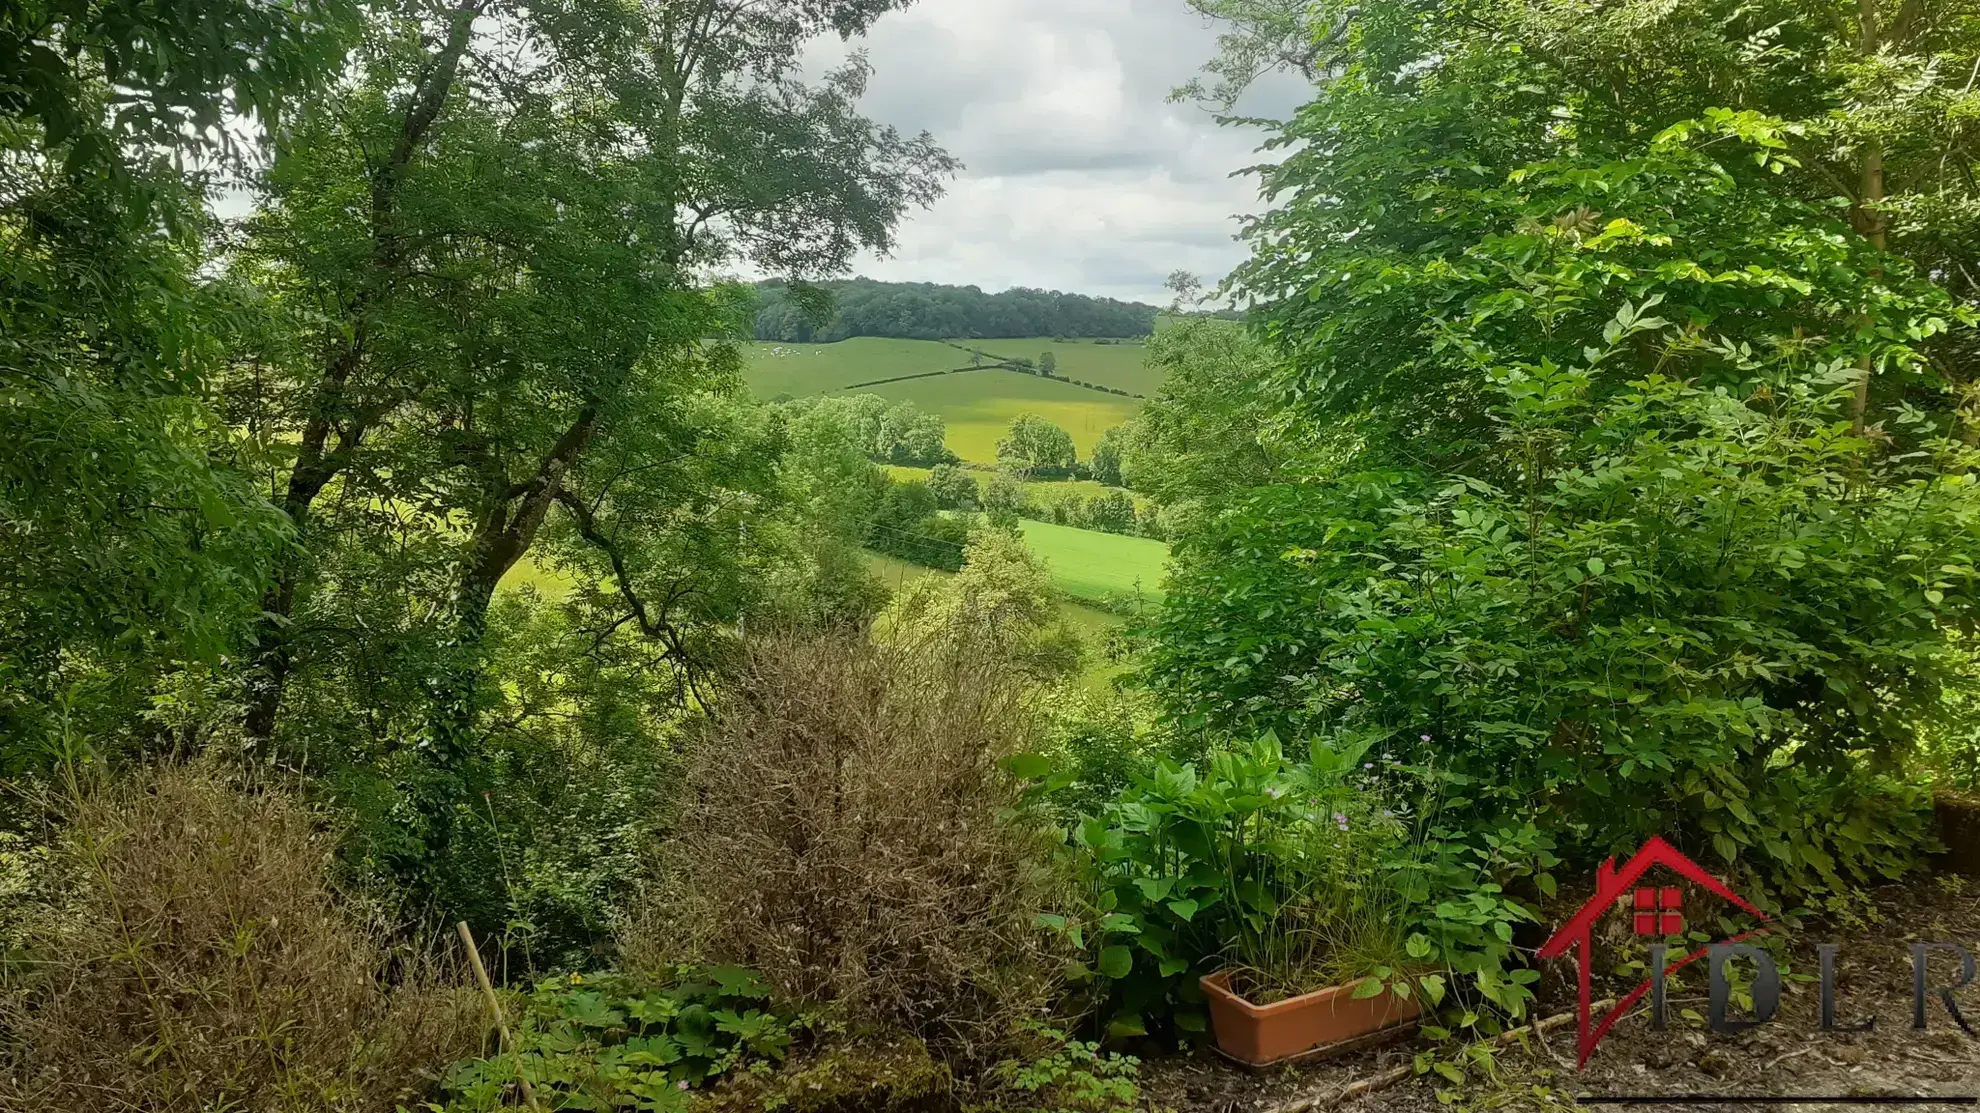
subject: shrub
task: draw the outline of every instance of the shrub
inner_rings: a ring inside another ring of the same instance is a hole
[[[1166,600],[1152,674],[1174,710],[1212,724],[1380,740],[1406,760],[1438,763],[1455,787],[1447,814],[1484,848],[1489,832],[1535,824],[1584,865],[1635,847],[1653,832],[1792,893],[1838,892],[1911,866],[1924,837],[1920,793],[1876,771],[1910,744],[1920,723],[1946,714],[1945,690],[1971,684],[1949,632],[1974,621],[1980,511],[1973,450],[1910,414],[1918,450],[1878,456],[1846,417],[1852,367],[1765,367],[1775,381],[1736,392],[1653,377],[1592,403],[1589,371],[1545,366],[1494,373],[1502,483],[1466,475],[1389,471],[1262,489],[1186,546]],[[1617,334],[1663,325],[1625,307]]]
[[[1033,929],[1032,914],[1050,894],[1037,833],[1005,817],[1021,794],[996,761],[1024,746],[1032,716],[1012,667],[973,644],[929,637],[880,642],[846,634],[766,636],[751,642],[713,701],[705,730],[695,745],[689,804],[663,860],[661,896],[629,933],[622,952],[636,964],[689,959],[733,963],[759,970],[780,999],[828,1011],[849,1024],[904,1030],[949,1053],[967,1054],[1043,1004],[1052,985],[1046,939]]]
[[[28,954],[6,1006],[6,1070],[0,1080],[0,1105],[20,1109],[137,1109],[199,1113],[218,1108],[387,1111],[421,1083],[423,1070],[460,1057],[476,1047],[484,1029],[477,1000],[435,975],[431,965],[390,950],[373,924],[334,896],[329,881],[333,847],[313,813],[281,791],[242,792],[203,772],[174,769],[92,792],[71,806],[57,852],[73,881],[68,900],[31,927]]]
[[[1082,523],[1086,528],[1120,534],[1134,534],[1137,523],[1136,507],[1132,496],[1125,491],[1116,489],[1102,493],[1094,498],[1085,506]]]
[[[940,506],[946,509],[970,511],[978,509],[980,505],[980,492],[977,478],[965,470],[952,464],[940,464],[931,471],[928,484]]]
[[[813,1054],[795,1058],[776,1074],[759,1071],[727,1075],[695,1105],[698,1113],[952,1113],[958,1108],[957,1081],[948,1067],[932,1058],[925,1044],[913,1038],[839,1040],[817,1048]]]

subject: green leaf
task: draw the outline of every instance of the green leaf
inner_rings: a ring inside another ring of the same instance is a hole
[[[1128,946],[1115,944],[1105,947],[1101,950],[1097,962],[1097,967],[1102,974],[1109,978],[1117,980],[1126,977],[1132,968],[1132,951]]]
[[[1351,994],[1351,999],[1365,999],[1380,995],[1384,990],[1384,982],[1378,977],[1368,976],[1357,982]]]
[[[1128,1012],[1116,1015],[1108,1024],[1108,1034],[1111,1039],[1120,1040],[1147,1035],[1147,1030],[1145,1022],[1139,1013]]]
[[[1046,777],[1054,767],[1050,757],[1030,751],[1011,755],[1003,760],[1003,766],[1007,772],[1023,780],[1037,780]]]

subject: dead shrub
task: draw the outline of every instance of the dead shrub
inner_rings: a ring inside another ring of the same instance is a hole
[[[1053,889],[1038,831],[1010,818],[1020,788],[997,764],[1027,740],[1031,719],[1023,684],[1004,663],[951,640],[880,644],[857,633],[760,637],[745,648],[711,708],[707,728],[697,741],[679,833],[667,846],[662,872],[667,891],[623,942],[630,962],[717,961],[748,965],[795,1003],[828,1009],[846,1023],[907,1031],[946,1055],[971,1055],[1048,1001],[1057,964],[1031,920]]]
[[[390,1111],[439,1066],[479,1052],[484,1027],[474,999],[426,961],[390,951],[377,927],[334,896],[330,882],[332,842],[309,809],[281,791],[244,792],[207,773],[173,768],[89,793],[68,808],[56,848],[70,885],[64,901],[28,929],[28,955],[9,971],[0,1107],[11,1110],[282,1111]]]

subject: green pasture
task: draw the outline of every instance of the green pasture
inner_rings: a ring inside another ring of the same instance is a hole
[[[906,400],[943,417],[948,427],[947,444],[964,461],[993,465],[996,445],[1018,413],[1035,412],[1067,430],[1083,458],[1090,453],[1104,431],[1138,412],[1140,400],[1102,393],[1026,374],[997,370],[976,370],[857,389],[895,401]],[[969,364],[968,353],[937,341],[855,338],[831,344],[754,342],[744,347],[744,381],[758,398],[796,397],[841,390],[856,382],[951,369]],[[1035,339],[968,342],[995,357],[1027,356],[1035,360],[1044,350],[1053,349],[1062,374],[1145,394],[1152,392],[1160,378],[1140,367],[1140,345],[1103,345]]]
[[[969,354],[935,341],[861,337],[830,344],[808,344],[773,342],[753,342],[743,346],[744,380],[756,397],[768,400],[784,395],[799,397],[836,390],[857,382],[943,370],[968,364]]]
[[[1020,523],[1027,546],[1046,561],[1052,571],[1054,585],[1075,598],[1105,600],[1137,594],[1151,600],[1160,598],[1169,546],[1160,541],[1026,520]]]
[[[1081,380],[1146,396],[1153,394],[1161,382],[1162,373],[1144,364],[1145,348],[1139,343],[1097,344],[1091,341],[1063,341],[1035,339],[967,340],[970,346],[1001,358],[1024,357],[1036,362],[1044,352],[1052,352],[1056,365],[1055,376]]]

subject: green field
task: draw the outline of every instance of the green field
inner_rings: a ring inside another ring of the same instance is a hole
[[[753,342],[744,346],[744,380],[756,397],[767,400],[786,395],[798,397],[839,389],[856,382],[949,369],[967,365],[971,357],[963,351],[932,341],[861,337],[830,344]]]
[[[1036,413],[1069,432],[1081,457],[1088,456],[1104,431],[1132,416],[1140,408],[1137,400],[1103,394],[1017,372],[986,370],[890,384],[860,390],[895,401],[906,400],[923,409],[941,415],[947,424],[947,446],[965,461],[994,464],[996,443],[1006,434],[1011,421],[1022,412]]]
[[[1138,343],[1096,344],[1090,341],[1055,341],[1031,339],[967,341],[970,346],[1000,358],[1022,357],[1037,361],[1043,352],[1050,351],[1055,358],[1057,377],[1081,380],[1146,396],[1152,395],[1160,384],[1162,373],[1144,365],[1144,346]]]
[[[1094,391],[1017,372],[981,370],[858,388],[893,401],[905,400],[943,417],[948,426],[947,446],[965,461],[994,465],[996,444],[1019,413],[1034,412],[1068,430],[1083,458],[1090,453],[1104,431],[1138,413],[1140,400]],[[831,344],[753,342],[744,348],[744,380],[758,398],[795,397],[844,389],[853,383],[967,366],[970,357],[959,349],[933,341],[855,338]],[[970,342],[995,356],[1026,355],[1034,359],[1049,347],[1060,362],[1061,374],[1143,393],[1153,392],[1157,378],[1140,367],[1141,346],[1057,342],[1041,338]]]
[[[1044,559],[1052,571],[1054,584],[1073,597],[1106,600],[1137,594],[1150,599],[1160,598],[1169,546],[1154,540],[1025,520],[1020,523],[1027,546]]]

